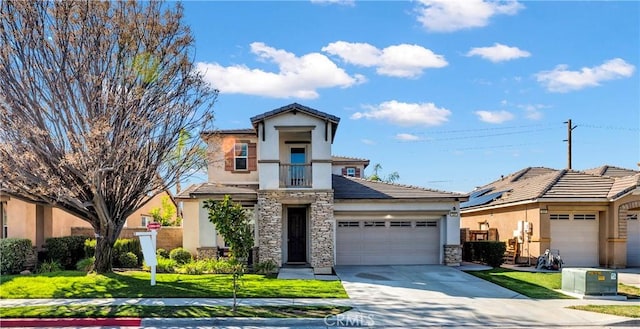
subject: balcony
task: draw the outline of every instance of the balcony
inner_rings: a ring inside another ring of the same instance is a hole
[[[312,169],[311,164],[280,164],[280,188],[312,188]]]

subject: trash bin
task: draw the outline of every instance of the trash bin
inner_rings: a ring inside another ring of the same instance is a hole
[[[562,291],[584,295],[617,295],[618,275],[616,271],[604,269],[584,268],[562,268]]]

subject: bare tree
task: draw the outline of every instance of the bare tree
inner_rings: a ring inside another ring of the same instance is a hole
[[[0,176],[4,187],[19,195],[61,208],[89,222],[95,230],[97,238],[95,268],[98,273],[111,272],[112,248],[128,216],[152,197],[175,184],[176,179],[194,171],[188,154],[201,152],[198,138],[179,138],[185,130],[198,137],[198,131],[209,128],[212,118],[211,109],[218,91],[209,89],[193,66],[193,37],[182,21],[182,7],[178,4],[167,7],[159,2],[111,1],[4,1],[0,2]],[[182,149],[181,157],[174,156],[176,148]]]

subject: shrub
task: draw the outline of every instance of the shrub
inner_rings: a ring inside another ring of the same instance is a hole
[[[181,247],[179,247],[172,250],[171,249],[170,255],[170,259],[174,260],[178,264],[180,265],[185,264],[191,261],[192,257],[191,253],[187,250]]]
[[[137,263],[131,267],[136,267],[140,265],[143,258],[142,251],[140,243],[138,239],[118,239],[115,243],[113,249],[113,259],[116,266],[123,267],[129,267],[124,264],[120,262],[122,255],[129,252],[133,253],[136,257]]]
[[[83,236],[68,236],[64,237],[55,237],[46,239],[45,243],[47,251],[47,255],[50,260],[59,262],[64,269],[74,269],[77,262],[85,257],[85,253],[84,248],[87,237]]]
[[[167,250],[160,248],[159,247],[156,251],[156,254],[158,257],[167,258],[167,259],[170,258],[169,252]]]
[[[86,241],[85,239],[84,249],[85,253],[85,257],[91,257],[95,256],[95,250],[97,242],[95,239],[87,239]]]
[[[48,260],[50,261],[45,261],[43,262],[38,266],[37,273],[47,273],[58,272],[63,270],[63,268],[59,262],[52,260]]]
[[[121,266],[125,268],[134,268],[138,266],[138,257],[132,252],[127,252],[119,255],[118,260]]]
[[[79,261],[76,265],[76,269],[80,271],[89,272],[93,270],[93,266],[95,261],[95,257],[91,257],[85,258]]]
[[[196,275],[206,273],[209,267],[206,260],[200,260],[198,261],[194,261],[183,264],[177,267],[175,271],[175,273]]]
[[[162,258],[158,257],[157,260],[156,273],[174,273],[175,269],[178,265],[175,260],[166,258]],[[150,267],[144,263],[142,268],[146,271],[150,271]]]
[[[275,273],[277,265],[276,264],[273,260],[269,260],[261,262],[260,262],[253,265],[254,269],[256,273],[265,275]]]
[[[494,241],[470,241],[463,244],[462,260],[469,261],[481,262],[493,267],[499,267],[503,262],[504,254],[506,250],[506,246],[504,242]]]
[[[227,260],[218,260],[212,259],[210,260],[209,261],[209,268],[208,272],[210,273],[217,274],[227,274],[232,273],[233,269],[232,266],[233,266],[232,262],[231,262]]]
[[[29,239],[15,238],[8,238],[4,239],[0,239],[0,274],[11,274],[18,273],[23,270],[23,269],[28,257],[32,255],[33,251],[32,244]]]

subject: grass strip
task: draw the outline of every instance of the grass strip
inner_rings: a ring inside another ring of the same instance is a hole
[[[56,306],[31,306],[3,307],[0,311],[0,318],[122,318],[194,318],[227,317],[272,318],[322,318],[328,315],[334,315],[350,310],[351,306],[311,305],[289,306],[238,306],[237,311],[233,312],[231,306],[160,306],[138,305],[60,305]]]
[[[571,306],[567,308],[573,309],[593,312],[612,315],[628,317],[635,318],[640,318],[640,305],[581,305],[577,306]]]
[[[112,273],[103,275],[72,271],[57,272],[23,276],[25,275],[0,276],[0,298],[25,298],[29,299],[42,298],[229,298],[233,296],[231,275],[222,274],[189,275],[185,274],[156,274],[156,286],[150,287],[150,273],[139,271]],[[340,281],[302,280],[282,280],[261,275],[247,274],[242,277],[238,298],[349,298]]]
[[[541,273],[517,271],[501,268],[494,268],[494,269],[483,271],[468,271],[467,273],[483,279],[524,295],[531,298],[540,299],[572,299],[574,298],[553,290],[561,288],[561,273]]]

